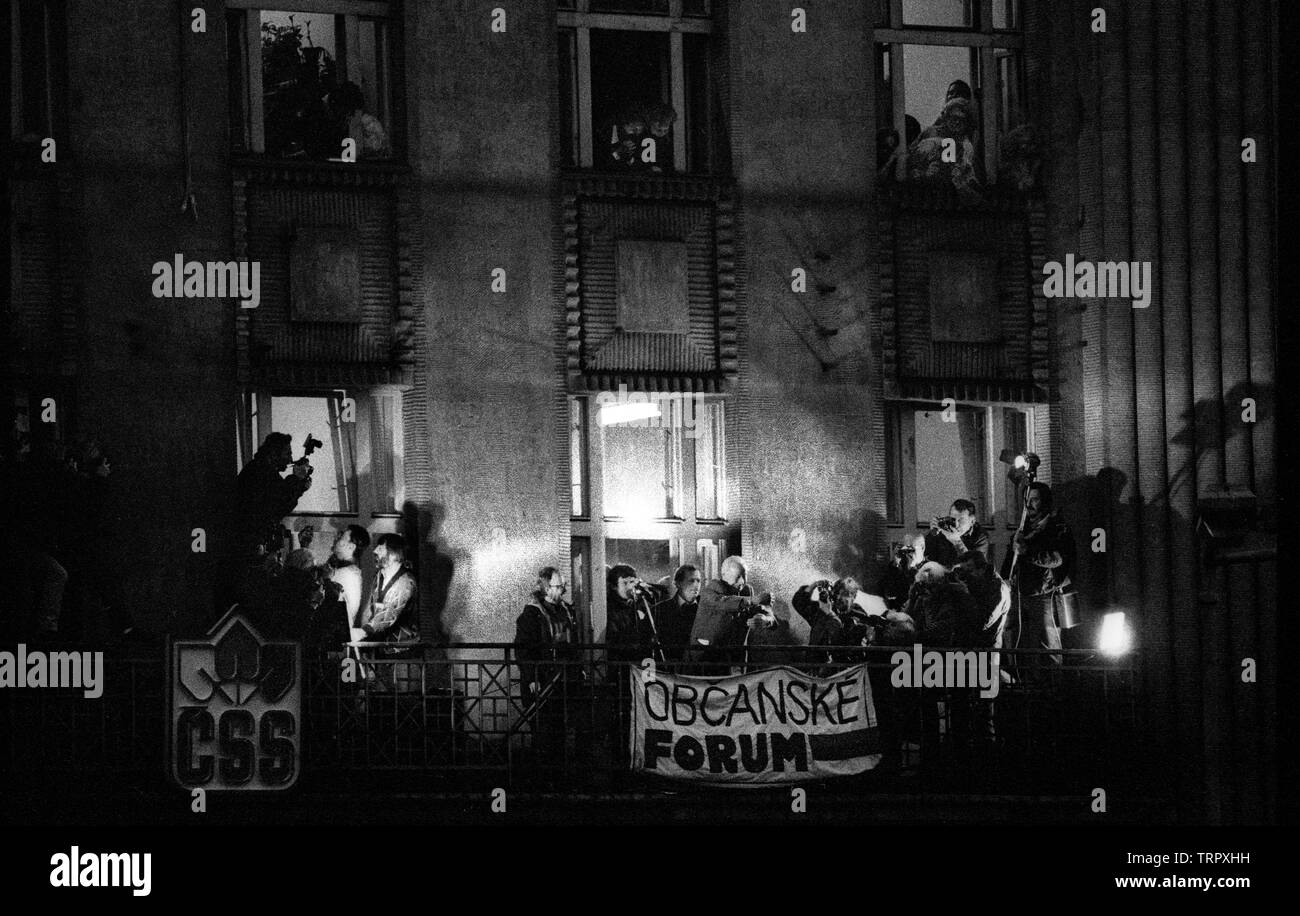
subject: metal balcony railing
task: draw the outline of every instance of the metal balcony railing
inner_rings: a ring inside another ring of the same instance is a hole
[[[300,781],[323,787],[391,774],[405,790],[458,791],[504,784],[537,784],[576,791],[643,792],[674,787],[662,778],[630,772],[627,746],[630,703],[626,671],[635,664],[608,660],[604,645],[575,646],[569,659],[521,660],[511,644],[416,644],[393,656],[372,645],[347,650],[362,657],[351,681],[341,676],[349,654],[342,649],[304,657],[302,676],[302,776]],[[780,663],[820,676],[866,661],[886,753],[883,767],[860,776],[836,778],[846,791],[959,792],[1002,795],[1085,794],[1096,784],[1140,790],[1143,771],[1133,668],[1082,652],[1019,651],[1018,681],[1002,684],[995,699],[980,699],[974,689],[891,687],[893,648],[781,646],[781,657],[749,658],[749,671]],[[100,778],[148,786],[167,782],[171,761],[166,739],[170,692],[162,657],[110,660],[103,697],[88,701],[79,690],[6,690],[0,693],[0,722],[8,736],[7,778],[21,784],[26,776]],[[735,663],[668,662],[659,671],[716,677],[741,670]]]

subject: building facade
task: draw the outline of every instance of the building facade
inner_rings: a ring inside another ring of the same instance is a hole
[[[892,553],[960,498],[972,499],[1001,560],[1021,515],[1008,457],[1034,451],[1078,542],[1091,620],[1122,609],[1135,630],[1149,731],[1174,760],[1188,816],[1215,821],[1266,820],[1275,794],[1276,606],[1269,523],[1275,503],[1274,6],[1267,0],[1116,3],[882,0],[781,5],[700,0],[566,0],[538,3],[327,0],[192,2],[17,0],[11,6],[11,286],[5,368],[18,423],[35,441],[95,438],[112,457],[129,604],[152,629],[184,631],[209,615],[235,475],[269,430],[322,439],[313,487],[286,525],[317,527],[316,556],[350,522],[415,538],[425,635],[438,642],[508,642],[537,569],[561,566],[592,642],[604,634],[604,568],[622,562],[655,580],[690,562],[712,576],[724,556],[739,552],[786,617],[792,592],[813,578],[853,575],[872,587]],[[187,298],[155,296],[153,265],[181,261],[258,263],[261,287],[256,308],[203,287]],[[1145,306],[1127,291],[1057,299],[1044,270],[1067,259],[1151,266]],[[974,123],[950,124],[953,81],[965,84]],[[656,136],[653,109],[666,104],[676,119]],[[1091,624],[1069,634],[1081,647],[1096,636]],[[928,139],[939,165],[918,163]]]

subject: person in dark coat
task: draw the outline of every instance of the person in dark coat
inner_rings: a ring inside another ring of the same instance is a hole
[[[291,439],[286,433],[273,432],[268,435],[254,457],[241,471],[237,478],[235,516],[237,545],[242,555],[254,556],[277,549],[281,542],[281,523],[284,517],[293,511],[301,497],[311,487],[311,477],[306,465],[293,463]],[[294,467],[293,474],[280,476],[292,463]]]
[[[961,555],[973,551],[988,557],[990,541],[988,533],[977,521],[975,504],[969,500],[958,499],[953,502],[948,518],[931,520],[930,530],[926,536],[925,559],[936,561],[951,570]]]
[[[684,659],[690,636],[698,611],[703,576],[698,568],[690,564],[679,567],[674,576],[675,594],[654,606],[653,611],[665,657],[671,662],[680,662]]]
[[[556,567],[548,566],[540,570],[530,599],[517,619],[514,643],[521,674],[521,690],[525,706],[531,705],[541,691],[558,678],[567,678],[572,684],[581,678],[578,624],[572,607],[563,597],[567,589],[564,577]]]
[[[723,560],[718,579],[709,580],[702,588],[699,608],[691,634],[688,658],[708,665],[707,674],[726,674],[723,664],[738,664],[742,662],[750,645],[789,645],[789,623],[776,617],[772,609],[773,597],[769,591],[755,597],[746,580],[747,570],[741,558],[733,556]],[[760,652],[764,660],[770,661],[780,650]]]

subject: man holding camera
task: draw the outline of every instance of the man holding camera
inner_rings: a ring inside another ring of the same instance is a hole
[[[691,633],[687,659],[708,662],[729,661],[733,647],[749,644],[752,632],[761,631],[770,636],[779,635],[773,631],[788,629],[788,623],[777,618],[772,609],[773,597],[769,591],[755,598],[746,580],[746,569],[740,557],[732,556],[723,560],[718,579],[709,580],[702,588],[697,615]],[[714,667],[702,673],[716,675],[728,673]],[[775,641],[761,636],[756,641],[767,644]]]
[[[976,519],[976,508],[974,503],[967,499],[957,499],[951,504],[949,517],[935,517],[930,524],[930,531],[926,536],[926,558],[951,569],[962,555],[974,551],[988,557],[989,545],[989,536]]]
[[[250,462],[241,470],[236,483],[236,534],[238,549],[245,556],[262,556],[281,547],[280,527],[282,519],[292,511],[311,484],[311,467],[305,458],[294,463],[292,456],[291,436],[273,431],[268,435]],[[289,476],[280,476],[291,464],[294,470]]]

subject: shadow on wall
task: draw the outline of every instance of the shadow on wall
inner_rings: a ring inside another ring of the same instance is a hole
[[[1239,383],[1225,392],[1222,399],[1203,398],[1179,414],[1180,427],[1170,441],[1191,453],[1178,467],[1172,467],[1164,485],[1148,499],[1135,486],[1125,496],[1131,473],[1108,465],[1092,475],[1065,482],[1054,488],[1056,504],[1074,531],[1079,560],[1077,588],[1084,593],[1087,606],[1085,625],[1068,632],[1079,648],[1093,645],[1100,614],[1110,605],[1135,608],[1141,604],[1144,565],[1163,548],[1169,577],[1178,575],[1179,564],[1189,564],[1195,572],[1191,582],[1182,583],[1210,603],[1232,597],[1203,592],[1218,577],[1205,575],[1195,528],[1201,507],[1197,494],[1197,471],[1251,434],[1254,426],[1242,416],[1253,408],[1253,423],[1272,422],[1275,387],[1270,384]],[[1134,576],[1121,575],[1123,567],[1112,573],[1119,551],[1132,551]],[[1193,509],[1190,517],[1172,506],[1174,494],[1184,490]],[[1106,530],[1106,553],[1093,552],[1093,532],[1097,529]],[[1267,520],[1271,507],[1260,505],[1260,517]],[[1148,570],[1151,575],[1161,576],[1165,571]],[[1200,487],[1201,492],[1213,491],[1213,487]]]
[[[416,545],[412,565],[421,588],[420,629],[422,639],[442,645],[449,641],[449,629],[446,623],[446,609],[452,581],[457,563],[457,557],[439,550],[438,539],[446,517],[445,507],[434,502],[422,508],[409,499],[402,506],[402,531],[409,544]]]

